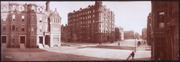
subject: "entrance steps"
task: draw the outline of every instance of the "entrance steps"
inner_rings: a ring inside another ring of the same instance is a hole
[[[25,47],[25,45],[24,44],[20,44],[20,48],[24,49]]]
[[[42,48],[40,49],[44,48],[42,44],[37,45],[40,47],[38,48]]]
[[[2,43],[1,46],[1,48],[7,48],[5,43]]]
[[[51,48],[47,45],[44,45],[44,48]]]

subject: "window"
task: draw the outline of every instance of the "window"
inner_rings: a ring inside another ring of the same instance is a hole
[[[23,32],[25,30],[23,26],[22,29]]]
[[[15,20],[15,15],[12,15],[12,18],[14,22]]]
[[[34,26],[32,24],[31,31],[34,31]]]
[[[38,22],[42,22],[42,18],[40,16],[40,21]]]
[[[22,27],[21,31],[25,31],[24,26],[23,24]]]
[[[24,21],[24,16],[22,16],[22,21]]]
[[[16,30],[15,29],[15,25],[12,26],[12,31]]]
[[[6,27],[4,25],[3,30],[6,30]]]

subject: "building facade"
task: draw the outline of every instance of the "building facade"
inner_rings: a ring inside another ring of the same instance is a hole
[[[115,41],[119,41],[120,39],[120,31],[118,27],[115,27]]]
[[[142,39],[146,41],[147,39],[147,28],[143,28],[142,31]]]
[[[120,32],[120,40],[124,40],[124,31],[122,27],[119,28]]]
[[[153,38],[151,37],[153,36],[152,33],[153,33],[152,28],[153,30],[152,23],[152,14],[150,12],[147,18],[147,44],[150,45],[151,45],[152,41]],[[152,52],[151,51],[151,53],[152,53]]]
[[[68,27],[67,23],[64,27],[64,25],[61,26],[61,33],[62,33],[61,37],[61,41],[68,42],[70,42],[70,32],[68,28]]]
[[[49,10],[49,2],[46,2],[46,7],[40,5],[34,4],[30,4],[24,3],[26,4],[11,3],[13,2],[5,3],[1,2],[1,39],[2,46],[16,48],[31,48],[42,47],[46,45],[51,47],[56,46],[60,46],[60,40],[61,34],[60,30],[61,18],[55,9],[55,11],[53,11]]]
[[[71,40],[69,41],[80,42],[89,42],[94,43],[101,42],[99,43],[104,42],[109,42],[109,41],[113,42],[114,40],[114,32],[115,34],[114,21],[115,23],[114,16],[115,16],[113,12],[104,5],[102,5],[102,1],[97,1],[96,0],[95,5],[90,5],[86,8],[80,8],[79,10],[68,13],[68,24],[71,36]]]
[[[179,36],[178,38],[179,34],[179,23],[178,25],[179,21],[179,18],[178,1],[154,1],[150,2],[152,3],[152,32],[153,37],[151,45],[152,47],[152,59],[155,60],[178,60],[179,54]]]
[[[134,35],[134,31],[130,30],[131,31],[124,31],[124,39],[134,39],[135,38]]]
[[[119,41],[124,40],[124,33],[123,28],[119,27],[115,27],[115,41]]]

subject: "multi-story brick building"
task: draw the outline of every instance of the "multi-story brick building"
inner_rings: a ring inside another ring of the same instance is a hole
[[[2,40],[1,44],[7,47],[27,47],[27,48],[43,46],[43,45],[47,45],[51,47],[56,46],[60,46],[60,39],[61,33],[60,26],[61,18],[55,9],[55,11],[53,11],[49,10],[49,2],[46,2],[46,7],[40,5],[34,4],[29,4],[25,3],[25,4],[12,3],[1,2],[1,30],[2,34],[1,36]]]
[[[179,28],[179,14],[178,16],[179,12],[178,1],[152,1],[152,30],[153,38],[152,43],[151,47],[152,45],[152,59],[155,60],[178,60],[179,54],[179,40],[178,42],[179,38],[179,30],[178,32]]]
[[[69,41],[70,37],[70,34],[67,23],[64,27],[64,25],[61,26],[61,41],[67,42],[71,42]]]
[[[124,39],[134,39],[135,38],[134,35],[134,31],[130,30],[131,31],[124,31]]]
[[[119,41],[124,40],[124,33],[123,28],[119,27],[115,27],[115,41]]]
[[[118,27],[115,27],[115,41],[119,41],[120,39],[120,31]]]
[[[114,41],[114,32],[115,30],[114,25],[115,19],[114,21],[114,16],[115,16],[113,12],[104,5],[102,5],[102,1],[97,1],[96,0],[95,5],[90,5],[86,8],[80,8],[79,10],[71,12],[68,15],[68,25],[70,29],[71,37],[72,37],[71,41],[84,42],[105,42]]]
[[[147,18],[147,44],[150,45],[151,45],[152,41],[152,31],[153,33],[152,28],[153,30],[152,23],[152,14],[150,12]]]

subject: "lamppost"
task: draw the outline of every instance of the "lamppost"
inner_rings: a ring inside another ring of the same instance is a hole
[[[135,39],[135,52],[136,50],[136,37]]]

